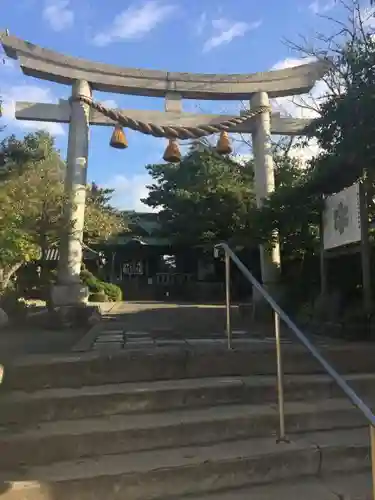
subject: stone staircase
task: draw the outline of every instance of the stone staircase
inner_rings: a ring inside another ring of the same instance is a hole
[[[29,358],[6,367],[0,398],[0,500],[92,500],[97,498],[138,500],[191,498],[197,500],[269,500],[297,498],[307,500],[372,499],[368,427],[359,411],[352,407],[334,384],[304,350],[294,345],[284,345],[286,417],[289,443],[277,443],[278,422],[274,348],[268,344],[228,352],[224,348],[162,349],[128,351],[104,356],[94,352],[86,355]],[[321,348],[325,355],[369,404],[375,401],[375,349],[367,346],[351,345]]]

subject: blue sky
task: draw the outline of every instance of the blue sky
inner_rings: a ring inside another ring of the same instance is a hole
[[[290,50],[283,40],[297,40],[301,34],[313,39],[315,32],[327,30],[327,22],[319,14],[335,15],[341,7],[333,0],[211,0],[70,0],[3,0],[1,11],[2,29],[8,28],[11,34],[56,51],[88,59],[130,67],[198,72],[218,73],[266,71],[274,67],[284,67],[297,63],[300,56]],[[108,145],[112,129],[106,127],[91,127],[88,179],[116,188],[115,203],[123,208],[140,209],[139,199],[147,193],[145,186],[148,182],[144,167],[148,163],[160,162],[165,146],[165,140],[151,138],[132,132],[128,133],[129,147],[126,151],[112,150]],[[53,102],[70,96],[68,87],[23,76],[17,64],[6,60],[0,66],[0,93],[7,101],[5,108],[6,133],[22,134],[41,125],[22,122],[12,120],[12,100]],[[163,110],[164,100],[97,93],[93,97],[116,107]],[[184,102],[185,110],[224,112],[233,109],[233,104]],[[67,142],[67,126],[52,124],[48,128],[56,137],[57,144],[65,157]]]

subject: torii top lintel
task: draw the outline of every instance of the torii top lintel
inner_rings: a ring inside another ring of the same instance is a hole
[[[44,48],[5,33],[0,33],[0,41],[7,56],[18,60],[24,74],[42,79],[70,85],[74,80],[85,80],[89,82],[94,90],[144,96],[163,97],[169,92],[177,92],[182,98],[220,100],[231,100],[248,99],[251,94],[261,91],[267,92],[270,97],[280,97],[306,93],[311,89],[316,81],[322,77],[329,67],[329,61],[318,61],[287,69],[248,74],[205,74],[170,72],[154,70],[135,69],[95,62],[61,54]]]

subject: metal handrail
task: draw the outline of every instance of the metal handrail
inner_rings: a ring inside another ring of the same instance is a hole
[[[372,465],[373,493],[373,498],[375,499],[375,416],[371,410],[349,385],[345,380],[320,353],[305,335],[282,309],[225,242],[215,245],[216,252],[221,248],[225,251],[226,275],[226,300],[227,322],[228,348],[231,347],[230,317],[230,289],[229,285],[230,269],[230,260],[232,260],[245,277],[262,296],[272,308],[275,314],[275,334],[276,340],[277,362],[278,390],[280,427],[279,432],[279,440],[283,441],[287,441],[285,431],[284,393],[280,328],[280,317],[291,330],[297,338],[320,364],[346,395],[355,407],[359,409],[367,420],[370,425],[370,434]]]

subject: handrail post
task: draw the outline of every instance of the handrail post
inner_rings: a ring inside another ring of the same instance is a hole
[[[222,243],[215,246],[215,251],[216,257],[221,247],[225,252],[226,262],[227,315],[227,330],[231,334],[230,324],[229,263],[231,259],[233,262],[253,286],[257,289],[272,308],[275,315],[275,334],[277,357],[277,380],[280,432],[279,441],[283,441],[287,442],[285,430],[284,393],[283,370],[280,330],[280,319],[286,324],[301,343],[320,364],[324,369],[342,390],[353,404],[359,409],[370,424],[371,442],[372,473],[373,483],[373,500],[375,500],[375,416],[372,411],[325,358],[321,355],[319,351],[309,339],[280,307],[266,290],[256,279],[234,252],[230,248],[227,244]],[[230,336],[227,341],[231,340]]]
[[[276,345],[277,367],[277,385],[278,399],[279,421],[279,437],[278,441],[281,442],[281,441],[285,442],[287,441],[285,427],[284,388],[284,374],[283,369],[282,350],[281,346],[280,325],[280,317],[278,313],[274,310],[274,317],[275,337]]]
[[[231,318],[231,308],[230,285],[230,255],[225,250],[225,283],[226,305],[226,328],[228,347],[229,350],[232,349],[232,341]]]
[[[373,500],[375,500],[375,427],[372,425],[370,425],[370,438],[371,458],[372,478],[372,496]]]

